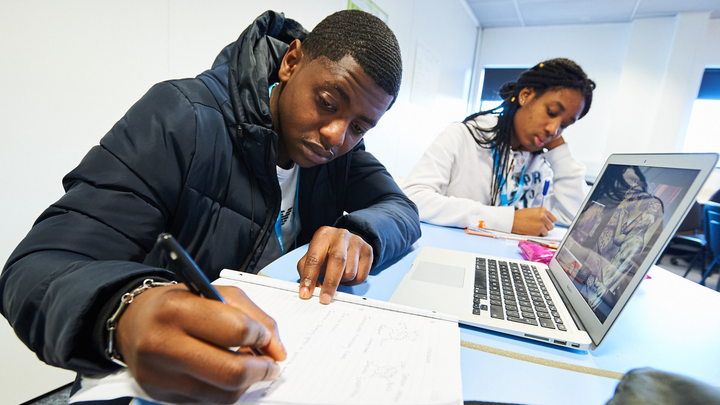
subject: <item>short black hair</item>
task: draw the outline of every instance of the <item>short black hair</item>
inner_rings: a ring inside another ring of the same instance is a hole
[[[396,99],[399,91],[402,75],[402,63],[400,47],[394,33],[383,21],[369,13],[359,10],[343,10],[330,15],[321,21],[307,36],[302,42],[303,55],[310,61],[323,56],[334,62],[341,60],[345,56],[350,55],[373,81],[388,94],[393,97],[392,105]]]

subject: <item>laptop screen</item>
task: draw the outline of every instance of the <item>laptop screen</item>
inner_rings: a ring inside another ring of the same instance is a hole
[[[675,211],[700,171],[690,169],[632,166],[610,164],[598,180],[591,196],[581,210],[577,220],[557,254],[557,261],[602,324],[606,320]]]

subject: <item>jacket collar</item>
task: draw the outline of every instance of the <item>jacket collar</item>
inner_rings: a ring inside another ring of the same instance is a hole
[[[288,48],[289,43],[296,39],[304,40],[308,32],[299,23],[291,19],[285,18],[284,14],[271,11],[266,11],[241,33],[238,39],[224,48],[214,62],[212,68],[200,75],[212,78],[219,86],[214,91],[222,91],[220,104],[228,100],[231,104],[232,116],[225,118],[230,123],[237,124],[246,123],[272,129],[273,123],[270,112],[268,86],[278,80],[278,72],[280,64]]]

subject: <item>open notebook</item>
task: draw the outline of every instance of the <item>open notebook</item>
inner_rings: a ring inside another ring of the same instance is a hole
[[[329,306],[318,303],[319,287],[311,300],[299,300],[298,284],[224,269],[214,284],[236,286],[242,289],[259,307],[276,320],[288,357],[281,365],[281,374],[275,381],[255,383],[241,398],[239,403],[276,404],[462,404],[462,395],[460,368],[460,334],[456,318],[431,312],[338,292]],[[82,387],[68,403],[128,397],[150,400],[124,368],[118,373],[99,379],[83,378]]]

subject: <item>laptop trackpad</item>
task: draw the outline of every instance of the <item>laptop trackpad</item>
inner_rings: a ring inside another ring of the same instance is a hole
[[[411,277],[414,280],[445,285],[451,287],[463,288],[465,269],[461,267],[445,265],[431,262],[419,262]]]

